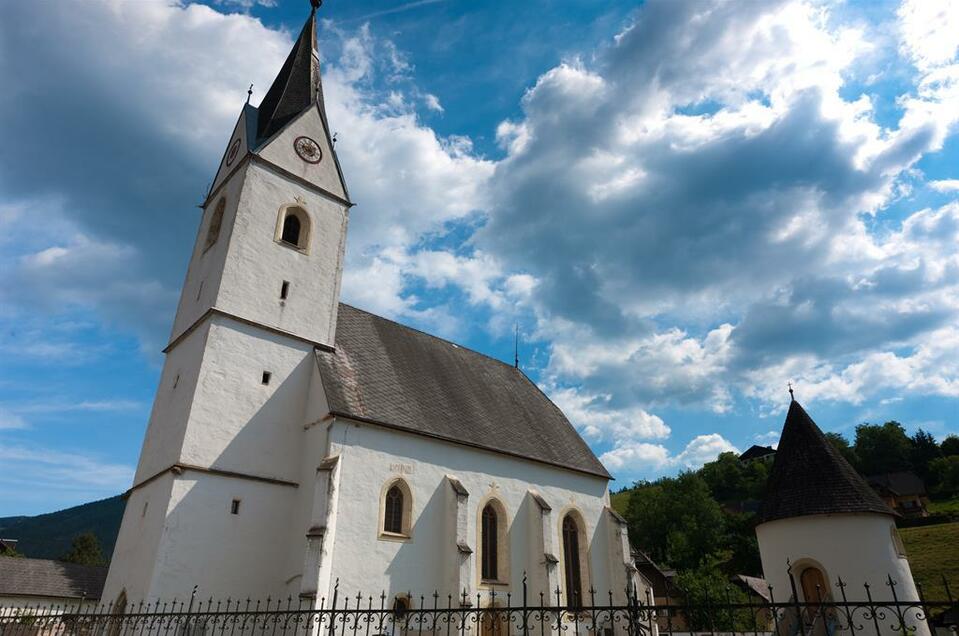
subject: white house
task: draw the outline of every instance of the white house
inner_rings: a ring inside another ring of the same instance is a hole
[[[819,602],[843,602],[843,593],[849,602],[860,603],[869,600],[864,585],[868,584],[872,600],[881,603],[893,601],[918,601],[919,596],[895,521],[899,515],[886,505],[876,493],[828,440],[799,403],[793,400],[790,405],[776,453],[756,531],[764,574],[777,601],[814,604],[806,610],[814,613]],[[888,609],[888,616],[878,625],[881,632],[891,634],[902,632],[893,609]],[[908,615],[909,629],[918,636],[929,634],[927,624],[911,610]],[[823,629],[832,632],[827,625],[817,625],[818,633]],[[830,619],[809,615],[813,622]]]
[[[592,586],[604,595],[611,589],[620,599],[635,580],[623,520],[609,508],[608,474],[559,409],[517,368],[457,345],[338,302],[351,201],[326,120],[315,41],[315,17],[312,12],[286,61],[259,107],[244,105],[206,200],[133,485],[130,490],[103,597],[120,609],[128,601],[185,598],[196,585],[203,598],[299,598],[318,605],[338,580],[341,594],[385,592],[396,599],[406,592],[474,597],[481,590],[517,593],[525,571],[532,598],[559,588],[565,602],[580,603]]]

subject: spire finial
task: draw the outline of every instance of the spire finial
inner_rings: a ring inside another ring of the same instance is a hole
[[[248,90],[246,103],[249,104],[251,98],[253,93],[253,83],[251,83]]]
[[[315,12],[322,4],[322,0],[310,0],[311,8],[312,6],[312,11]]]
[[[518,369],[519,365],[518,346],[518,322],[514,326],[514,368]]]
[[[790,395],[791,401],[795,401],[793,387],[791,382],[787,382],[788,391]]]

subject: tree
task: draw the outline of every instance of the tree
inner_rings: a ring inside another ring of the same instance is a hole
[[[913,447],[912,443],[901,424],[893,420],[882,425],[874,425],[866,423],[857,426],[854,447],[855,452],[859,459],[860,464],[859,469],[863,474],[868,475],[907,470],[913,468],[911,462]]]
[[[953,435],[948,435],[943,441],[940,447],[941,451],[944,456],[950,456],[959,455],[959,436]]]
[[[627,515],[630,533],[636,545],[648,552],[653,559],[680,569],[697,567],[721,548],[725,534],[724,516],[719,505],[711,495],[706,483],[697,473],[685,472],[674,478],[664,478],[653,484],[638,488],[631,494]]]
[[[826,432],[825,437],[853,467],[859,470],[859,459],[855,451],[843,435],[835,432]]]
[[[717,611],[713,606],[720,604],[746,604],[749,600],[744,592],[737,587],[731,586],[727,578],[714,566],[707,564],[682,572],[676,578],[676,584],[685,598],[682,602],[688,609],[684,613],[691,631],[734,631],[747,632],[756,629],[752,610],[739,612],[733,611]]]
[[[85,565],[106,565],[106,560],[103,555],[99,542],[96,537],[92,532],[87,532],[76,536],[73,540],[70,551],[60,559],[61,561]]]
[[[930,475],[929,466],[930,462],[942,456],[942,452],[934,437],[929,433],[919,428],[916,433],[911,439],[913,445],[912,462],[913,467],[916,473],[925,480],[928,480]]]
[[[959,493],[959,455],[951,455],[932,460],[929,465],[930,482],[933,484],[937,492],[944,494],[952,494]]]

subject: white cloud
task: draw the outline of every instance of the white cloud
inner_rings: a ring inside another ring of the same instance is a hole
[[[28,428],[28,423],[21,416],[6,409],[0,409],[0,430],[7,430],[24,429]]]
[[[718,433],[695,436],[681,452],[673,457],[663,445],[640,442],[627,442],[619,445],[601,455],[600,459],[610,472],[621,475],[632,476],[652,476],[675,468],[697,469],[707,462],[714,461],[721,452],[740,452],[735,446]]]
[[[949,192],[955,192],[959,191],[959,179],[946,179],[942,180],[933,180],[928,183],[930,187],[938,192],[946,193]]]

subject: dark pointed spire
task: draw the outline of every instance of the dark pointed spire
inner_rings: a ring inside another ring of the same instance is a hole
[[[311,0],[312,10],[282,68],[261,102],[258,110],[257,131],[257,140],[261,141],[269,137],[312,104],[322,100],[318,54],[316,50],[316,23],[315,12],[320,2]]]
[[[791,400],[759,517],[761,522],[817,514],[869,512],[899,516],[890,509],[829,441],[799,403]]]

